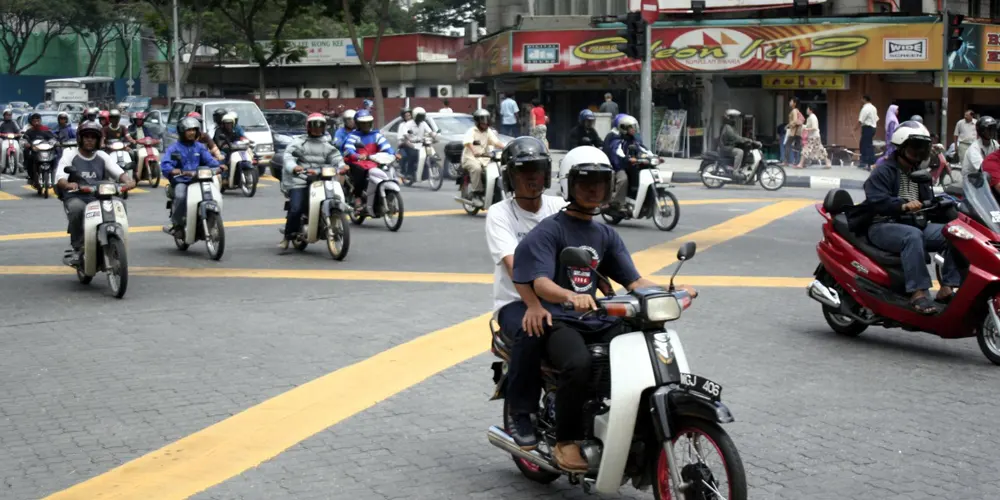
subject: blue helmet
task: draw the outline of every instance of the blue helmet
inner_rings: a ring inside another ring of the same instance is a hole
[[[363,102],[363,106],[366,108],[372,107],[374,103],[370,100],[366,99]]]
[[[592,120],[596,120],[594,113],[589,109],[585,109],[580,112],[578,120],[581,124],[587,121]]]
[[[629,115],[622,113],[620,113],[613,118],[612,124],[612,128],[617,129],[619,125],[620,120]]]
[[[354,116],[354,120],[358,123],[367,122],[373,122],[373,117],[370,111],[366,109],[358,110]]]
[[[289,100],[290,101],[285,101],[285,108],[288,109],[294,109],[296,108],[296,104],[295,101],[291,101]]]

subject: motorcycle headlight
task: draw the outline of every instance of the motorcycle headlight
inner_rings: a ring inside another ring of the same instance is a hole
[[[98,194],[104,196],[111,196],[117,193],[117,186],[113,184],[106,183],[99,185],[98,190]]]
[[[261,144],[256,146],[256,151],[260,153],[268,153],[273,152],[273,145],[271,144]]]
[[[39,152],[38,157],[38,161],[43,162],[47,162],[51,160],[52,153],[50,152]]]
[[[336,173],[336,169],[333,167],[323,167],[321,170],[321,176],[325,178],[335,177]]]
[[[53,146],[51,144],[47,143],[42,143],[44,144],[39,144],[34,147],[39,151],[46,151],[51,150]]]
[[[123,149],[123,147],[122,143],[114,143],[111,145],[111,149],[116,151],[119,150]]]
[[[211,179],[213,175],[212,170],[208,168],[199,168],[197,172],[197,178],[200,180],[204,180]]]
[[[653,322],[660,322],[673,320],[680,317],[682,310],[681,306],[677,299],[671,295],[657,295],[659,296],[647,297],[644,309],[648,321]]]

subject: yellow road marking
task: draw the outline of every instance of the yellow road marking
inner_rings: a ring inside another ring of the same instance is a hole
[[[38,191],[34,187],[28,184],[21,185],[21,188],[33,192]],[[139,188],[133,188],[129,193],[145,193],[149,191]],[[53,187],[48,189],[50,195],[55,196],[56,194]]]
[[[60,238],[67,237],[66,231],[50,231],[52,232],[23,233],[0,235],[0,242]],[[223,221],[226,228],[238,227],[247,227],[266,226],[279,224],[283,225],[285,222],[285,218],[275,218],[273,219],[263,219],[228,221]],[[405,218],[414,218],[465,213],[460,209],[452,209],[448,210],[435,210],[411,212],[405,213]],[[129,233],[162,232],[162,226],[133,226],[129,228]]]
[[[0,201],[5,201],[20,200],[20,197],[1,191],[0,192]]]
[[[484,314],[453,326],[430,333],[295,388],[155,451],[49,497],[53,499],[102,498],[186,498],[222,482],[262,463],[307,438],[437,373],[482,353],[487,349],[490,314]],[[697,240],[703,249],[749,232],[794,211],[794,203],[780,202],[781,209],[766,207],[737,218],[739,225],[728,222],[634,254],[641,274],[650,275],[674,261],[675,256],[667,252],[684,241]]]
[[[727,199],[711,199],[679,200],[679,204],[683,206],[690,205],[708,205],[725,204],[748,203],[774,203],[780,201],[807,201],[810,203],[816,203],[816,201],[796,198],[731,198]]]

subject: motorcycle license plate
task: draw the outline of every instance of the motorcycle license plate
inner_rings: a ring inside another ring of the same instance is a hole
[[[691,374],[680,373],[680,385],[689,391],[696,393],[716,402],[721,401],[722,386],[706,378]]]

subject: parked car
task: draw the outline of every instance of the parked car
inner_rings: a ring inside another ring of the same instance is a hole
[[[6,106],[14,111],[19,111],[23,112],[33,109],[29,103],[24,101],[12,101]]]
[[[213,137],[216,126],[212,119],[212,115],[215,110],[221,108],[234,111],[238,114],[238,123],[245,131],[248,138],[255,143],[254,148],[254,155],[258,161],[258,175],[263,175],[274,155],[274,144],[270,127],[264,115],[254,101],[213,98],[182,98],[174,101],[167,117],[164,144],[165,148],[177,140],[177,123],[191,112],[196,111],[203,117],[202,124],[202,132]]]
[[[146,117],[144,124],[153,136],[160,139],[162,142],[166,129],[166,118],[169,111],[165,108],[153,108],[146,111]]]
[[[428,112],[427,118],[429,125],[439,134],[438,142],[434,144],[434,149],[444,162],[444,174],[450,178],[455,178],[459,177],[460,158],[464,136],[475,124],[472,115],[461,113],[450,113]],[[382,128],[382,133],[394,148],[398,148],[399,140],[399,128],[402,123],[402,119],[397,117]],[[506,144],[515,138],[498,134],[499,139]],[[446,154],[446,151],[452,151],[451,155]],[[458,157],[454,154],[458,150]]]

